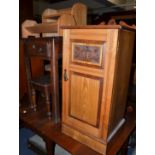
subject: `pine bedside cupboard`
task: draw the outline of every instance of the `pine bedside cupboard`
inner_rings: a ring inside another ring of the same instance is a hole
[[[91,26],[87,26],[67,27],[63,27],[63,57],[62,102],[62,132],[67,135],[88,146],[94,150],[104,155],[106,155],[106,151],[107,145],[113,136],[119,129],[125,121],[124,115],[126,103],[127,94],[133,50],[135,35],[135,30],[120,26],[121,25],[107,25]]]

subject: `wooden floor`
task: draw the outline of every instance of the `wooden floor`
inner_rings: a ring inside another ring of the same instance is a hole
[[[29,128],[37,134],[41,136],[45,141],[47,141],[52,144],[52,142],[56,143],[72,154],[75,155],[84,155],[82,154],[89,155],[101,155],[88,147],[80,143],[68,136],[62,133],[61,132],[61,123],[57,125],[53,124],[52,120],[48,120],[48,119],[46,115],[45,106],[41,103],[36,112],[33,112],[29,107],[27,102],[23,103],[25,104],[20,105],[20,122],[24,124],[25,127]],[[107,155],[114,155],[118,152],[128,139],[128,138],[131,133],[135,128],[136,123],[135,122],[135,112],[131,112],[126,114],[126,122],[123,126],[119,131],[108,144]],[[52,153],[48,151],[48,155],[52,155]]]

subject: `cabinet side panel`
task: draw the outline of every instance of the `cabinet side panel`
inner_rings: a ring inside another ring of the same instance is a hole
[[[109,129],[108,135],[110,134],[122,118],[123,118],[125,110],[127,95],[129,81],[131,65],[132,60],[133,48],[135,36],[135,32],[133,32],[125,30],[121,30],[119,31],[118,46],[117,56],[114,81],[113,94],[112,103],[110,112],[110,116]]]

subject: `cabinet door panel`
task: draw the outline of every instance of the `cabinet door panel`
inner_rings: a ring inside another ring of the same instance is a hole
[[[73,62],[77,62],[96,65],[98,66],[101,66],[102,54],[103,49],[103,45],[88,44],[86,43],[72,43],[72,60]]]
[[[63,113],[62,122],[66,125],[91,137],[98,138],[103,140],[102,136],[104,125],[103,123],[105,114],[104,116],[103,112],[105,107],[104,104],[103,94],[104,86],[104,67],[106,51],[107,42],[106,38],[106,31],[102,32],[102,39],[97,37],[94,41],[90,39],[90,34],[86,35],[86,37],[81,39],[72,36],[72,30],[70,34],[69,30],[65,32],[65,43],[63,55],[63,72],[64,76],[63,85]]]
[[[99,92],[101,91],[101,85],[102,81],[101,79],[76,73],[71,73],[70,76],[70,115],[75,118],[85,122],[91,125],[96,126],[98,125],[98,118],[100,103],[99,98],[101,97]]]
[[[71,51],[72,56],[71,59],[72,63],[78,64],[83,66],[83,65],[87,66],[91,66],[91,67],[93,66],[99,68],[103,68],[104,60],[105,46],[105,42],[97,41],[99,42],[86,41],[82,40],[78,40],[74,39],[74,41],[73,39],[71,44],[72,48],[71,46],[72,53]]]
[[[86,74],[81,73],[73,71],[71,71],[67,73],[69,73],[69,80],[64,82],[64,87],[66,87],[65,92],[66,94],[64,102],[65,105],[63,109],[64,113],[63,122],[68,125],[76,129],[89,135],[93,135],[95,137],[99,138],[101,135],[101,129],[102,127],[100,123],[101,111],[102,102],[103,82],[103,78],[92,75]]]

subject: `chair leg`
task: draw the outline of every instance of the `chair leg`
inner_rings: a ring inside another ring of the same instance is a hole
[[[45,97],[47,110],[47,115],[49,119],[51,119],[51,115],[50,102],[50,95],[49,90],[45,89]]]
[[[36,106],[37,108],[36,101],[36,94],[35,89],[32,88],[31,90],[32,92],[32,107],[35,112],[36,110]]]

